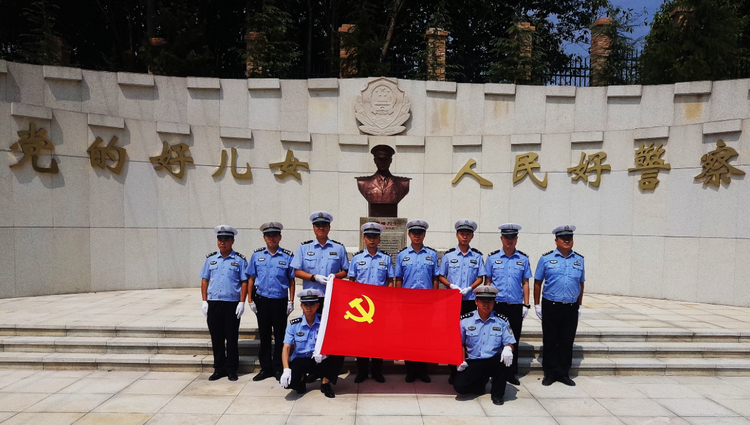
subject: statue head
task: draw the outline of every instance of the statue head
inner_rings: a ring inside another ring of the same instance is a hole
[[[396,151],[391,147],[387,145],[377,145],[370,150],[371,154],[373,155],[375,164],[379,172],[387,172],[392,162],[392,158]]]

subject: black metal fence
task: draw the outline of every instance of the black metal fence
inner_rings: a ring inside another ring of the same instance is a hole
[[[590,58],[588,57],[573,56],[567,65],[563,66],[558,72],[550,73],[545,73],[545,85],[550,85],[573,86],[582,87],[590,85]]]

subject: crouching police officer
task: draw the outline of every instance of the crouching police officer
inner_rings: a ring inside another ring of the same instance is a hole
[[[336,384],[339,373],[343,365],[344,356],[337,356],[313,355],[320,327],[320,315],[316,314],[319,304],[319,298],[323,297],[323,293],[314,289],[304,289],[299,294],[303,315],[290,321],[286,329],[282,357],[282,361],[284,369],[279,382],[283,388],[292,389],[301,394],[306,393],[306,374],[312,374],[322,377],[320,389],[327,398],[334,398],[335,394],[332,389],[331,383]]]
[[[512,348],[515,341],[510,325],[504,316],[496,314],[493,309],[498,291],[494,286],[479,286],[474,291],[477,310],[463,315],[461,321],[461,331],[462,343],[465,349],[465,361],[458,366],[454,386],[455,391],[460,394],[467,394],[471,393],[481,395],[485,393],[485,388],[492,376],[491,399],[494,405],[502,405],[505,392],[507,368],[511,366],[514,357]]]

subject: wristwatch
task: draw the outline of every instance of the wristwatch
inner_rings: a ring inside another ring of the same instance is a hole
[[[529,309],[530,309],[531,305],[530,307],[530,304],[523,304],[523,306]]]

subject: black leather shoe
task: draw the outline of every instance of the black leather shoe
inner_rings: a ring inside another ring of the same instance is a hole
[[[385,381],[385,379],[382,373],[374,373],[373,372],[372,377],[376,382],[380,383],[384,383]]]
[[[354,380],[354,383],[360,383],[364,381],[368,378],[368,375],[366,374],[357,374]]]
[[[415,377],[416,378],[414,374],[409,374],[411,373],[407,374],[405,380],[407,383],[411,383],[415,381]]]
[[[513,375],[511,375],[506,381],[512,385],[520,385],[520,381]]]
[[[554,379],[550,377],[546,376],[545,376],[542,381],[542,385],[545,386],[549,386],[553,384],[554,383]]]
[[[278,381],[280,381],[280,379],[283,373],[282,371],[276,371],[274,374],[275,379]]]
[[[226,376],[227,376],[226,372],[222,371],[214,371],[214,373],[207,379],[210,381],[214,381]]]
[[[238,380],[238,376],[236,372],[232,371],[230,371],[227,376],[229,381],[236,381]]]
[[[330,383],[326,383],[328,384],[321,384],[320,388],[322,393],[328,398],[335,398],[335,394],[332,389]]]
[[[265,370],[262,370],[251,379],[254,381],[261,381],[271,377],[275,375],[269,371]]]
[[[576,386],[575,382],[569,377],[567,376],[563,377],[561,377],[556,380],[568,386]]]
[[[491,399],[493,404],[496,405],[502,405],[504,404],[504,400],[502,398],[496,397],[492,397]]]
[[[426,383],[430,383],[431,381],[431,379],[429,375],[425,373],[424,373],[419,376],[419,377],[422,382]]]

